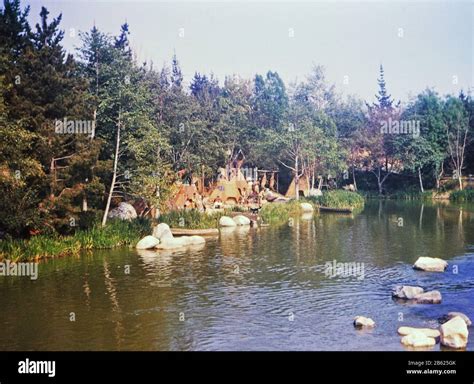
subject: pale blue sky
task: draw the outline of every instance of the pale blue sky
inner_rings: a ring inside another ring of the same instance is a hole
[[[211,3],[199,1],[186,2],[130,1],[52,1],[30,0],[22,4],[31,4],[30,20],[36,23],[41,5],[45,5],[53,16],[63,12],[62,28],[66,31],[64,44],[68,50],[79,44],[78,36],[72,37],[69,30],[89,30],[94,23],[103,31],[113,34],[118,32],[121,24],[126,20],[130,26],[132,47],[141,60],[153,61],[156,68],[162,66],[176,52],[187,81],[197,71],[204,73],[212,72],[222,81],[225,75],[237,74],[249,78],[269,70],[277,71],[287,83],[296,79],[303,79],[310,70],[313,63],[325,65],[328,80],[336,84],[338,89],[345,94],[356,94],[371,101],[377,90],[378,65],[383,63],[389,90],[394,97],[404,100],[427,87],[433,87],[442,94],[457,93],[461,89],[472,88],[474,83],[473,6],[471,2],[404,2],[378,1],[366,2],[348,1],[304,2],[298,3],[281,1],[251,2],[224,1]],[[349,84],[344,84],[344,76],[348,76]]]

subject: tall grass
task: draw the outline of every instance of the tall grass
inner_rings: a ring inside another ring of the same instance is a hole
[[[468,189],[466,190],[458,190],[450,194],[450,200],[461,203],[468,202],[474,202],[474,190],[472,189]]]
[[[290,217],[300,215],[302,212],[300,205],[300,203],[305,202],[310,202],[305,199],[298,200],[291,200],[285,203],[268,203],[263,206],[260,212],[260,215],[264,223],[271,224],[280,224],[284,223],[288,221]]]
[[[41,235],[35,236],[28,240],[16,239],[8,239],[0,240],[0,259],[9,259],[13,261],[22,261],[35,260],[43,258],[78,254],[81,250],[113,248],[123,246],[133,246],[144,236],[151,233],[151,223],[149,220],[140,218],[130,222],[117,220],[111,220],[106,227],[101,227],[100,224],[96,224],[90,229],[77,231],[74,235],[68,236],[59,236]]]
[[[195,209],[190,210],[176,210],[161,214],[159,219],[161,223],[162,222],[166,223],[171,227],[179,228],[181,227],[191,229],[198,229],[217,228],[220,217],[226,213],[217,212],[212,214],[208,214],[199,211]]]
[[[357,193],[348,191],[341,190],[337,190],[333,191],[329,191],[323,192],[322,196],[312,197],[307,199],[317,205],[330,208],[345,209],[359,209],[363,208],[364,204],[364,198]]]

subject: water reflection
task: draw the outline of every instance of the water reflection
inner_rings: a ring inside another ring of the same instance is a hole
[[[205,245],[160,251],[122,249],[111,251],[99,251],[76,258],[50,260],[41,264],[37,281],[18,278],[0,278],[2,290],[0,324],[4,331],[0,346],[4,350],[28,349],[65,350],[252,350],[283,349],[300,350],[404,350],[396,331],[399,326],[436,326],[438,317],[450,311],[461,311],[474,319],[474,211],[473,207],[409,202],[373,201],[359,214],[314,213],[278,227],[251,228],[247,226],[221,230],[220,237],[208,239]],[[409,284],[442,291],[443,301],[440,305],[417,305],[394,302],[390,295],[392,287],[398,284]],[[364,263],[364,279],[325,276],[324,264],[332,261]],[[448,272],[435,274],[414,271],[411,266],[419,256],[442,257],[450,263]],[[376,321],[377,327],[369,332],[355,331],[351,320],[357,315],[369,316]],[[70,321],[70,312],[75,312],[76,322]],[[474,349],[472,336],[467,349]],[[453,273],[453,266],[457,266],[458,274]]]

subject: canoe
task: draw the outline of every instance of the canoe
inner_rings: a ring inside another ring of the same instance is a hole
[[[217,228],[201,229],[196,229],[176,228],[171,228],[171,230],[172,234],[177,236],[184,235],[191,236],[195,235],[202,236],[210,236],[219,235],[219,231]]]
[[[326,207],[320,206],[319,209],[321,211],[329,212],[344,213],[352,213],[353,209],[351,208],[336,208]]]

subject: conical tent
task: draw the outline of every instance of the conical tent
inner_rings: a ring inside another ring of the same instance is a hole
[[[212,202],[219,198],[222,202],[227,203],[238,203],[240,199],[241,195],[239,188],[239,182],[235,181],[228,181],[222,180],[217,183],[216,188],[212,192],[209,199]]]
[[[307,197],[309,193],[310,185],[309,178],[304,175],[299,178],[298,188],[299,186],[299,194],[305,196],[303,197]],[[296,196],[296,187],[295,178],[293,178],[285,195],[285,197],[290,198],[295,198]]]

